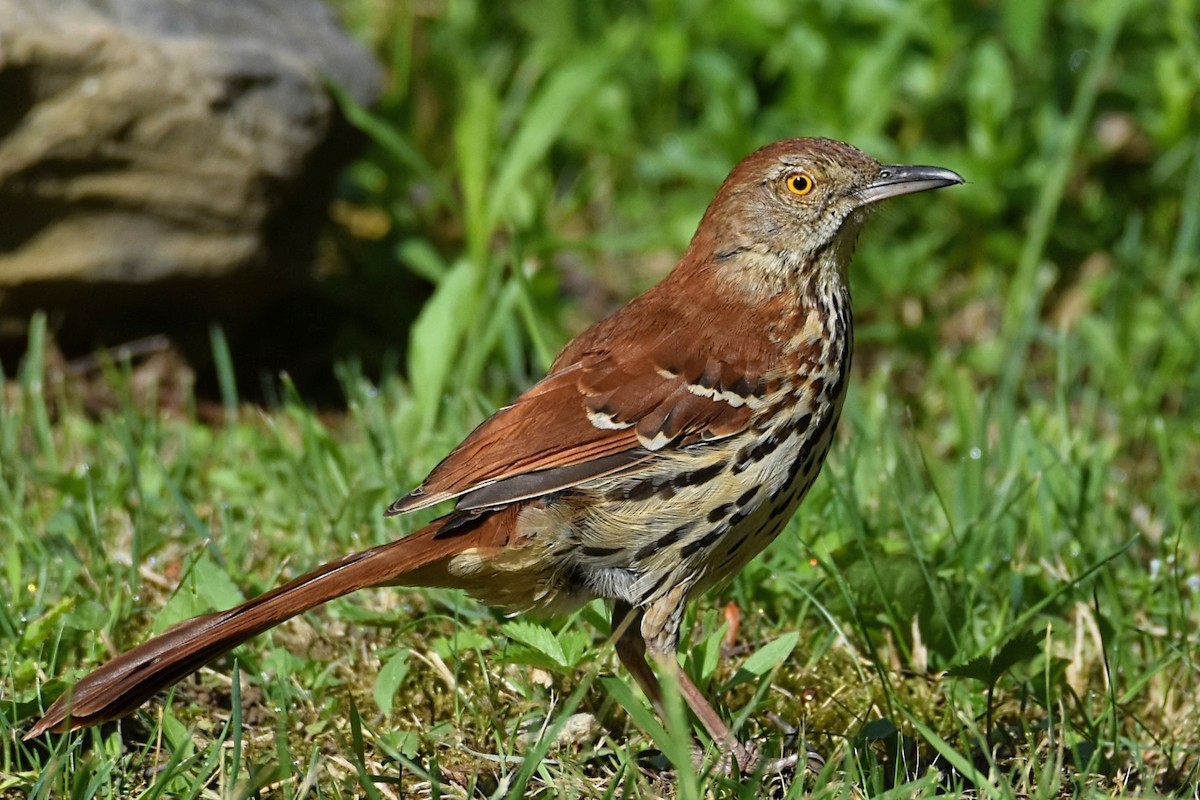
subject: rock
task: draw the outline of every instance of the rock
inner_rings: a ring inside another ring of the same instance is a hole
[[[23,317],[36,307],[57,308],[60,333],[104,338],[105,329],[122,330],[137,316],[175,321],[251,310],[306,276],[334,179],[359,140],[341,118],[325,82],[333,82],[357,102],[370,105],[381,92],[382,72],[369,53],[340,30],[328,9],[316,0],[0,0],[0,336],[24,330]],[[128,335],[144,335],[146,325],[134,324]]]

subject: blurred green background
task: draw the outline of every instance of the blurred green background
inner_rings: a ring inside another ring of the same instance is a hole
[[[339,0],[346,20],[391,62],[392,85],[380,110],[355,115],[377,144],[346,176],[339,219],[373,232],[369,241],[342,230],[349,285],[391,285],[404,268],[483,314],[456,314],[475,327],[438,330],[443,352],[460,362],[450,374],[474,386],[484,363],[499,353],[513,387],[533,379],[562,340],[662,276],[685,246],[709,197],[734,162],[763,143],[795,135],[822,135],[847,140],[886,162],[935,163],[956,169],[971,181],[967,189],[892,206],[874,222],[855,263],[853,281],[864,364],[884,346],[901,376],[896,388],[919,407],[922,374],[935,356],[952,355],[982,381],[1015,378],[1042,339],[1065,330],[1086,340],[1093,368],[1115,370],[1114,380],[1167,358],[1181,367],[1169,383],[1134,381],[1144,391],[1113,393],[1131,412],[1182,407],[1196,398],[1196,298],[1190,287],[1200,259],[1200,49],[1195,2],[743,2],[379,3]],[[422,293],[367,291],[361,320],[403,342]],[[408,348],[409,368],[421,370],[422,355]],[[523,362],[531,342],[536,362]]]

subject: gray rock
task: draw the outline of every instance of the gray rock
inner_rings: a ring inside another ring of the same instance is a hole
[[[0,0],[0,320],[10,333],[17,318],[39,304],[64,308],[68,316],[128,312],[149,301],[208,314],[234,307],[253,307],[255,295],[306,271],[337,172],[351,155],[355,137],[341,119],[325,82],[334,82],[359,103],[371,104],[381,92],[382,74],[369,53],[339,29],[330,11],[317,0]],[[94,288],[114,307],[96,308]],[[134,287],[131,301],[120,287]]]

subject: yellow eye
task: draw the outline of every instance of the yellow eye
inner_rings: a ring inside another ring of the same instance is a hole
[[[809,194],[813,189],[815,184],[812,178],[806,173],[797,171],[788,175],[785,181],[788,190],[793,194],[799,196],[803,196]]]

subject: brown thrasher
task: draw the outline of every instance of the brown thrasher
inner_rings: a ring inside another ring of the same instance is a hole
[[[148,699],[236,646],[299,613],[361,588],[391,585],[455,587],[506,611],[562,612],[598,597],[612,602],[617,654],[662,716],[663,695],[645,654],[675,674],[682,696],[716,743],[747,771],[755,764],[755,748],[739,741],[675,661],[682,613],[689,598],[732,577],[779,533],[817,476],[833,438],[847,386],[853,337],[847,269],[868,206],[885,198],[963,183],[958,173],[929,166],[884,166],[849,145],[826,139],[790,139],[761,148],[737,165],[716,194],[680,263],[663,281],[575,339],[562,351],[545,378],[475,429],[419,486],[386,510],[392,516],[456,498],[455,510],[405,538],[339,559],[231,610],[189,619],[93,671],[55,702],[27,736],[99,723],[130,713]]]

